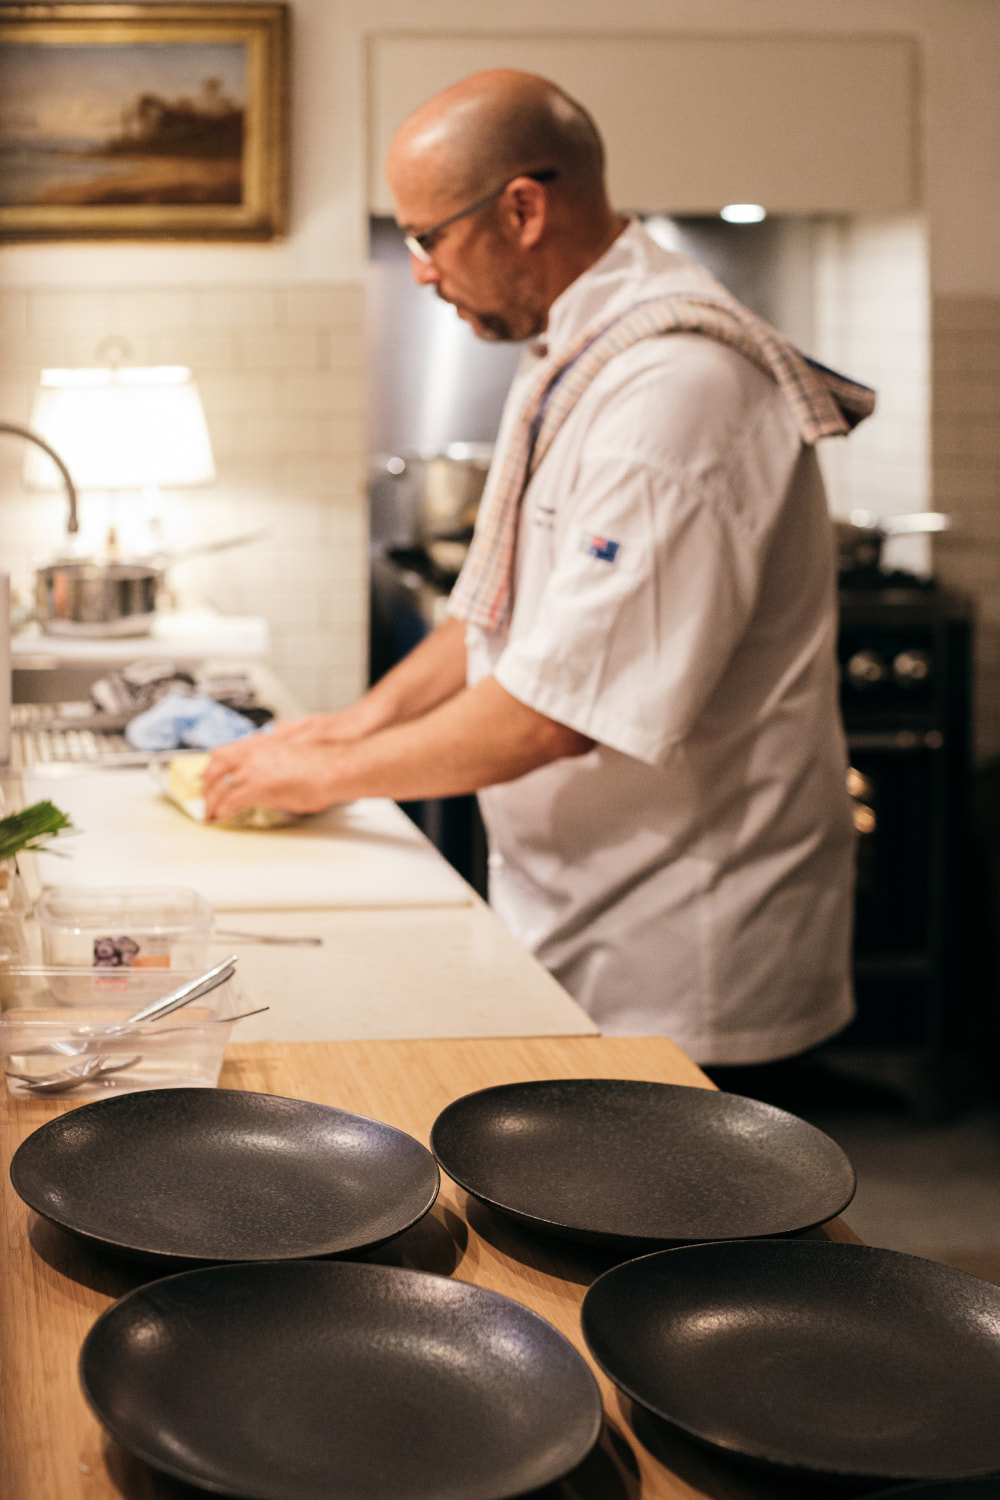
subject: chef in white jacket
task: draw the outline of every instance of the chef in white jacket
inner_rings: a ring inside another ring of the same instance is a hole
[[[849,963],[853,834],[836,689],[834,568],[831,529],[814,447],[819,438],[845,432],[872,409],[872,393],[810,363],[733,300],[703,268],[660,247],[607,204],[600,137],[588,115],[551,82],[507,69],[466,78],[414,112],[393,141],[387,169],[418,280],[435,289],[482,338],[530,340],[507,402],[470,559],[451,600],[451,619],[348,711],[308,718],[216,752],[205,779],[209,816],[223,818],[256,803],[308,812],[360,794],[418,798],[478,791],[490,840],[490,898],[499,915],[608,1033],[668,1034],[701,1064],[757,1065],[803,1052],[839,1031],[852,1015]]]

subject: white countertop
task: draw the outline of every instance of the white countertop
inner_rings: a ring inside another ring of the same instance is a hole
[[[150,769],[80,769],[60,778],[25,770],[21,777],[27,803],[49,798],[68,814],[77,832],[36,858],[42,883],[85,887],[180,886],[198,890],[213,908],[228,911],[463,905],[474,893],[392,801],[371,798],[335,807],[287,826],[258,832],[194,821],[163,795]]]
[[[292,912],[216,913],[216,929],[258,933],[321,936],[322,947],[300,948],[259,945],[224,936],[213,937],[212,960],[237,952],[240,993],[248,1009],[269,1004],[270,1011],[239,1023],[233,1034],[237,1041],[307,1041],[563,1035],[597,1035],[597,1028],[554,979],[507,933],[490,909],[471,893],[470,903],[458,907]]]
[[[200,661],[213,657],[265,660],[270,650],[269,626],[263,617],[225,615],[205,608],[154,612],[149,633],[134,636],[106,637],[48,634],[34,625],[11,638],[12,665],[17,668],[46,658],[57,663],[101,663],[110,666],[123,664],[142,658],[159,658]]]
[[[270,1010],[236,1025],[234,1041],[303,1041],[522,1036],[595,1035],[597,1028],[554,979],[508,934],[494,915],[395,804],[378,798],[347,804],[283,830],[249,834],[195,823],[160,796],[148,772],[79,769],[57,778],[24,776],[21,793],[26,803],[48,797],[70,814],[82,833],[62,844],[69,857],[30,856],[20,862],[34,895],[43,883],[86,885],[188,885],[203,893],[215,910],[216,929],[269,936],[304,935],[323,939],[317,947],[276,946],[220,935],[212,944],[213,959],[233,950],[239,954],[238,982],[247,1009],[266,1004]]]

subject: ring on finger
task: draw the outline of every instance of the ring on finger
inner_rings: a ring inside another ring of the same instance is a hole
[[[232,788],[234,785],[234,778],[232,773],[226,772],[222,778],[224,785],[228,788]]]

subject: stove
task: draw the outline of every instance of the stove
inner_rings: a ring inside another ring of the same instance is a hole
[[[858,1017],[838,1042],[902,1049],[911,1055],[919,1100],[931,1114],[945,1107],[951,1063],[965,1024],[962,978],[963,879],[970,762],[970,609],[966,600],[929,582],[883,575],[880,586],[841,587],[838,644],[841,707],[851,762],[850,785],[859,835],[854,957]]]

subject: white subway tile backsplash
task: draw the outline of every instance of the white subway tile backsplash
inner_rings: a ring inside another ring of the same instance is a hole
[[[962,502],[970,508],[985,507],[1000,507],[1000,469],[996,463],[972,463],[964,460],[954,461],[937,454],[935,461],[935,487],[936,503],[943,506],[951,499]]]
[[[360,611],[363,615],[367,609],[367,592],[359,590],[338,590],[327,600],[321,620],[322,627],[340,639],[346,639],[355,629],[355,621]]]
[[[965,412],[957,416],[946,417],[943,413],[935,428],[935,453],[943,459],[953,458],[973,462],[991,462],[997,460],[1000,443],[998,436],[998,420],[977,419]]]
[[[248,370],[265,369],[274,372],[319,370],[326,367],[326,341],[323,328],[309,327],[303,329],[271,328],[243,328],[237,334],[241,367]]]
[[[357,420],[364,415],[364,391],[356,377],[338,370],[317,372],[290,372],[280,377],[281,399],[282,408],[287,410],[330,415]]]
[[[944,297],[934,303],[934,463],[936,503],[954,517],[953,530],[940,539],[936,552],[943,581],[972,595],[976,607],[975,722],[977,756],[984,759],[1000,755],[1000,674],[996,670],[1000,616],[1000,396],[1000,299]]]
[[[218,484],[202,492],[207,500],[212,496],[218,497],[219,503],[231,503],[231,497],[237,497],[242,506],[263,506],[269,509],[273,506],[277,493],[276,485],[281,463],[280,456],[273,455],[267,464],[249,458],[241,451],[227,461],[220,473]]]
[[[241,370],[242,366],[238,353],[238,333],[231,329],[202,329],[192,326],[166,326],[149,333],[150,358],[156,363],[188,365],[198,378],[205,372],[224,372]]]
[[[323,636],[314,630],[304,630],[282,622],[276,625],[273,636],[277,650],[285,660],[294,662],[304,669],[316,671],[326,670],[328,661],[327,644]]]
[[[79,341],[72,333],[51,331],[40,333],[30,333],[16,330],[0,329],[0,368],[7,374],[16,371],[26,372],[36,379],[41,368],[93,363],[93,340],[87,340],[91,356],[81,359],[77,358]]]
[[[925,228],[918,216],[902,220],[853,220],[824,226],[817,238],[817,298],[814,317],[818,336],[817,357],[872,385],[877,393],[876,411],[843,445],[821,444],[821,459],[833,510],[841,514],[855,507],[895,511],[925,508],[930,494],[927,252]]]
[[[296,587],[323,589],[329,587],[339,567],[337,540],[318,548],[304,548],[293,542],[288,542],[279,535],[273,547],[272,562],[275,577],[295,582]]]
[[[195,294],[195,309],[199,325],[208,328],[220,327],[242,329],[252,327],[275,327],[281,320],[282,292],[275,288],[212,287],[198,290]]]
[[[272,606],[281,617],[283,629],[307,631],[318,637],[323,622],[322,605],[316,591],[290,585],[288,580],[283,580],[283,585],[273,589],[271,594]]]
[[[365,452],[364,436],[359,420],[351,417],[339,418],[328,419],[323,424],[326,445],[332,457],[342,464],[354,469],[363,464]]]
[[[196,313],[196,293],[194,288],[164,288],[120,289],[111,292],[109,315],[117,329],[157,332],[167,329],[195,328],[197,324]]]
[[[32,291],[28,294],[27,313],[27,327],[30,332],[87,332],[98,340],[107,334],[112,322],[111,309],[111,293],[97,289],[79,290],[45,289]]]
[[[283,320],[288,326],[325,326],[337,330],[354,329],[359,326],[363,317],[363,291],[358,286],[332,285],[305,285],[287,288],[281,293]]]
[[[321,335],[323,343],[323,356],[322,369],[339,370],[355,375],[363,375],[365,364],[365,347],[363,329],[350,327],[343,329],[323,330]]]
[[[244,419],[238,411],[214,410],[210,416],[206,413],[215,462],[217,466],[236,456],[238,445],[238,436],[243,424]]]
[[[29,418],[36,381],[27,375],[8,374],[0,372],[0,419],[25,424]]]
[[[317,284],[285,288],[200,286],[96,292],[41,287],[0,293],[0,416],[26,421],[41,367],[92,364],[100,340],[111,335],[128,341],[132,363],[181,363],[192,367],[203,396],[218,469],[216,484],[163,496],[162,535],[167,546],[175,549],[267,527],[267,540],[171,565],[167,579],[177,598],[212,603],[228,612],[264,615],[272,631],[274,664],[309,710],[341,707],[363,689],[366,672],[367,608],[367,540],[364,451],[363,296],[359,286]],[[6,494],[0,513],[0,553],[22,591],[30,589],[32,568],[50,557],[63,532],[65,503],[60,495],[26,495],[21,488],[22,453],[0,442],[0,479]]]
[[[935,406],[938,413],[955,420],[974,420],[984,417],[1000,417],[1000,379],[983,374],[970,377],[954,378],[950,381],[940,380],[935,384]],[[1000,369],[1000,349],[995,366]]]
[[[1000,595],[996,587],[997,563],[995,546],[981,544],[977,545],[938,544],[937,551],[942,572],[946,572],[949,584],[974,594],[977,598],[977,614],[982,618],[1000,618]]]
[[[1000,299],[992,297],[937,296],[934,303],[934,329],[966,335],[975,335],[985,331],[1000,333]]]
[[[280,493],[291,496],[344,500],[356,500],[359,505],[364,504],[365,490],[365,478],[363,470],[357,463],[312,457],[308,455],[287,454],[281,456],[277,463],[276,479]]]
[[[987,333],[957,334],[942,326],[936,326],[934,332],[934,385],[949,384],[953,380],[994,378],[1000,354],[1000,334]]]
[[[290,543],[300,547],[304,545],[317,546],[329,544],[335,535],[338,540],[347,539],[351,534],[338,507],[332,506],[323,501],[296,499],[279,499],[273,513],[279,518],[281,535]]]
[[[0,289],[0,329],[22,332],[27,330],[27,316],[28,294],[25,289]]]
[[[275,377],[265,373],[225,372],[198,373],[197,382],[210,426],[220,413],[242,415],[277,412],[280,403],[279,382]]]

